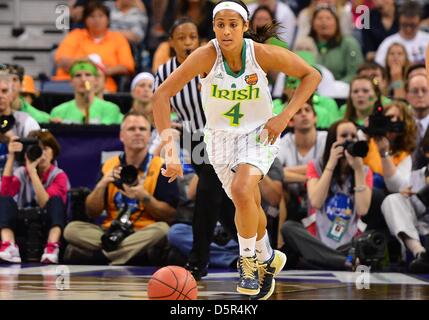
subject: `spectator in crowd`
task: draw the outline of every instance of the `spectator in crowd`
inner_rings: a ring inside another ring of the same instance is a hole
[[[109,8],[98,2],[89,2],[85,7],[83,17],[85,28],[72,30],[63,40],[60,44],[55,54],[55,62],[58,68],[56,73],[55,80],[65,80],[70,79],[70,69],[74,62],[79,59],[86,58],[91,54],[99,54],[106,69],[105,73],[106,77],[106,87],[109,92],[117,92],[117,85],[113,77],[131,75],[134,71],[134,62],[130,47],[125,37],[118,32],[109,30]]]
[[[406,48],[409,61],[413,63],[419,62],[423,62],[425,57],[425,51],[427,44],[429,41],[429,33],[423,31],[419,31],[419,27],[421,20],[421,5],[416,1],[408,0],[401,5],[399,12],[399,32],[396,33],[384,39],[378,48],[376,53],[375,60],[378,63],[384,66],[388,48],[394,43],[400,43]]]
[[[280,1],[276,0],[257,0],[256,3],[250,4],[248,6],[249,11],[251,17],[258,6],[267,6],[274,14],[275,20],[281,27],[279,30],[279,39],[287,43],[288,47],[292,47],[296,28],[296,19],[295,15],[291,9],[288,5]]]
[[[21,95],[21,91],[23,83],[24,75],[25,71],[22,66],[16,65],[6,64],[8,71],[12,78],[13,87],[12,90],[12,110],[24,112],[28,114],[38,122],[41,123],[49,123],[50,117],[48,113],[41,111],[34,107],[24,99]]]
[[[132,111],[125,116],[121,126],[120,139],[124,146],[124,152],[108,160],[103,164],[101,172],[102,176],[92,192],[88,196],[86,200],[87,214],[91,217],[99,217],[105,209],[108,217],[104,220],[102,227],[88,222],[76,221],[69,223],[64,232],[64,236],[70,245],[66,250],[65,257],[68,261],[87,259],[92,259],[102,252],[102,256],[113,265],[123,265],[165,239],[169,228],[169,224],[174,220],[178,198],[178,190],[177,183],[168,183],[168,179],[161,175],[163,164],[162,158],[148,154],[150,134],[150,124],[142,114]],[[105,246],[102,242],[101,238],[112,225],[113,221],[117,221],[122,218],[131,221],[134,232],[126,237],[115,247]],[[138,169],[138,183],[134,186],[114,182],[120,179],[120,173],[126,165],[131,165]]]
[[[305,225],[300,222],[289,220],[282,226],[282,231],[285,242],[285,248],[289,254],[288,266],[293,266],[293,256],[301,257],[306,261],[318,267],[347,270],[351,270],[354,266],[354,262],[347,259],[347,256],[351,241],[361,231],[359,221],[368,211],[370,206],[372,189],[372,171],[363,164],[363,159],[359,157],[353,157],[344,149],[343,144],[347,141],[357,142],[357,128],[353,123],[347,120],[341,120],[332,125],[328,132],[323,158],[310,161],[307,168],[307,181],[309,203],[311,209],[309,218],[305,221]]]
[[[28,114],[20,111],[13,111],[12,107],[13,85],[12,76],[9,74],[6,66],[0,64],[0,117],[6,117],[6,125],[3,119],[2,128],[0,132],[0,177],[8,156],[8,147],[7,143],[12,136],[17,136],[20,138],[26,138],[30,132],[34,130],[39,130],[40,128],[39,124]],[[10,120],[9,117],[13,117]]]
[[[389,104],[391,100],[386,97],[387,93],[387,76],[385,68],[375,62],[366,62],[358,68],[357,75],[360,76],[364,76],[375,81],[382,95],[382,101],[388,101]]]
[[[343,99],[347,98],[347,93],[349,90],[349,84],[343,81],[335,80],[334,76],[330,70],[320,64],[316,64],[316,61],[320,61],[319,53],[316,45],[314,39],[309,36],[298,38],[295,42],[293,51],[299,55],[305,60],[313,66],[321,73],[322,79],[317,89],[318,95],[335,99]],[[335,102],[336,110],[332,114],[336,116],[338,112],[338,107]],[[324,121],[324,118],[319,117],[318,120],[319,122]],[[307,61],[306,56],[312,57]],[[316,112],[320,112],[319,111],[316,105]],[[329,123],[328,127],[335,121]],[[331,108],[329,111],[332,112]]]
[[[85,25],[83,20],[84,10],[85,6],[90,2],[98,1],[101,2],[108,2],[111,0],[68,0],[68,5],[70,9],[70,19],[71,24],[70,29],[81,28],[85,28]]]
[[[116,0],[115,5],[111,11],[110,18],[110,29],[113,31],[118,31],[131,43],[135,45],[139,45],[145,37],[148,23],[148,17],[144,3],[140,0]]]
[[[303,37],[308,36],[310,32],[311,24],[311,19],[315,11],[318,7],[329,6],[333,8],[339,18],[339,24],[342,35],[351,35],[353,26],[352,13],[351,6],[347,1],[341,0],[312,0],[311,4],[306,8],[301,11],[298,17],[297,22],[298,31],[297,34],[297,39]]]
[[[411,78],[418,74],[423,75],[427,75],[425,65],[424,63],[415,63],[410,65],[409,66],[407,69],[405,79],[406,81]]]
[[[428,185],[428,175],[429,165],[428,161],[429,157],[429,132],[428,130],[421,144],[422,153],[425,155],[426,165],[420,169],[413,171],[409,180],[406,185],[401,186],[402,189],[400,193],[395,193],[388,196],[384,201],[381,208],[387,224],[392,235],[398,238],[413,255],[414,259],[409,266],[410,272],[417,273],[429,273],[429,257],[425,247],[420,240],[420,236],[428,236],[429,232],[429,221],[428,208],[415,194]]]
[[[385,132],[384,136],[369,137],[369,151],[367,156],[363,162],[370,167],[374,174],[374,187],[381,189],[387,189],[388,192],[399,192],[401,187],[409,180],[412,168],[412,160],[411,155],[416,146],[416,125],[411,111],[405,103],[399,101],[395,101],[383,107],[383,115],[390,118],[390,121],[395,123],[400,121],[403,122],[403,133],[391,132]]]
[[[340,113],[344,115],[344,118],[349,120],[360,126],[364,126],[366,123],[369,116],[373,113],[374,105],[382,100],[378,86],[369,78],[365,76],[355,76],[351,82],[349,96],[345,105],[341,106]]]
[[[61,104],[52,109],[51,114],[51,121],[58,123],[99,124],[120,124],[123,116],[118,106],[111,102],[102,100],[95,96],[95,80],[98,75],[98,71],[96,65],[89,60],[76,60],[70,68],[70,72],[72,79],[71,83],[74,89],[74,99]]]
[[[54,136],[45,130],[31,132],[28,136],[38,139],[43,152],[37,159],[30,159],[25,155],[25,165],[13,170],[16,152],[21,152],[23,148],[22,143],[16,141],[18,137],[12,136],[8,148],[9,153],[1,181],[0,200],[0,222],[1,236],[0,259],[8,262],[17,263],[21,262],[19,249],[15,241],[15,235],[17,219],[19,209],[39,207],[46,212],[42,216],[49,228],[48,240],[41,258],[41,263],[58,263],[58,259],[61,234],[65,224],[65,213],[67,194],[69,184],[67,174],[55,165],[55,159],[59,156],[60,147]]]
[[[413,155],[413,169],[419,169],[425,165],[425,159],[420,150],[420,144],[427,130],[429,123],[429,97],[428,80],[426,76],[421,74],[417,74],[408,79],[405,85],[406,93],[406,99],[411,106],[414,112],[414,117],[417,127],[417,148]]]
[[[355,75],[358,67],[363,61],[363,59],[360,46],[355,39],[350,36],[343,36],[340,30],[338,17],[334,10],[330,7],[323,6],[315,9],[311,22],[311,27],[310,36],[314,39],[319,51],[319,63],[329,69],[333,74],[336,80],[340,80],[346,82],[350,82]]]
[[[280,140],[278,157],[283,167],[285,187],[288,193],[286,202],[287,206],[288,220],[299,221],[307,216],[307,190],[305,185],[307,181],[307,165],[310,160],[315,160],[321,158],[325,147],[327,131],[316,131],[317,115],[310,99],[293,117],[289,125],[294,130],[284,135]]]
[[[374,60],[377,49],[384,39],[398,32],[399,30],[399,18],[397,5],[395,4],[395,0],[375,0],[375,7],[370,10],[369,20],[370,22],[370,28],[362,28],[361,31],[363,43],[362,46],[363,53],[368,61]]]
[[[314,109],[316,113],[317,117],[317,128],[325,129],[331,127],[329,126],[340,118],[338,107],[336,102],[334,99],[321,95],[316,92],[308,103],[310,103]],[[292,77],[288,77],[285,84],[284,93],[285,97],[288,101],[283,104],[279,105],[279,99],[274,100],[274,113],[278,114],[286,107],[289,100],[293,95],[297,88],[300,83],[299,79]],[[302,52],[297,52],[300,56],[304,58],[310,65],[313,65],[308,58],[305,58],[305,54]],[[315,66],[316,70],[319,66]]]
[[[208,0],[178,0],[176,10],[176,19],[185,17],[189,17],[193,21],[197,27],[198,31],[198,35],[202,43],[205,43],[214,38],[214,35],[212,21],[212,14],[215,4]]]
[[[393,43],[388,49],[385,63],[387,75],[388,85],[388,96],[397,99],[405,99],[405,80],[406,72],[409,66],[409,62],[407,54],[406,49],[403,44],[397,43]]]
[[[151,73],[143,72],[136,75],[132,81],[131,86],[131,93],[133,100],[131,109],[144,115],[146,119],[150,122],[152,127],[154,125],[153,118],[151,99],[153,95],[155,77]]]

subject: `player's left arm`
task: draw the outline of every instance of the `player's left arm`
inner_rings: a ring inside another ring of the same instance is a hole
[[[425,59],[426,69],[428,81],[429,84],[429,45],[428,43],[426,50],[426,57]]]
[[[289,76],[299,78],[301,82],[284,111],[272,120],[272,131],[268,126],[268,135],[269,141],[274,142],[272,138],[277,138],[285,128],[294,115],[305,103],[315,91],[321,80],[321,76],[319,72],[308,64],[301,58],[289,50],[273,45],[259,44],[255,44],[255,52],[258,63],[265,72],[273,71],[282,72]]]

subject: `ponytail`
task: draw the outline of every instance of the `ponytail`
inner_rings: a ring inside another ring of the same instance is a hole
[[[245,38],[249,38],[256,42],[260,43],[264,43],[269,39],[274,37],[275,38],[280,40],[279,36],[278,35],[278,29],[280,28],[280,24],[276,22],[272,23],[274,24],[269,24],[262,26],[264,27],[259,27],[255,30],[251,29],[249,25],[249,29],[244,35]]]

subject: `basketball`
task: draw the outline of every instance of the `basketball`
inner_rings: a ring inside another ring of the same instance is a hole
[[[183,267],[175,266],[167,266],[160,269],[154,273],[148,283],[147,292],[149,300],[196,300],[198,293],[197,284],[191,273]]]

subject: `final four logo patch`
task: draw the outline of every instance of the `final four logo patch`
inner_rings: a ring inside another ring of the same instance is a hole
[[[253,74],[249,75],[247,75],[245,76],[245,80],[248,85],[255,85],[258,81],[258,77],[256,73]]]

